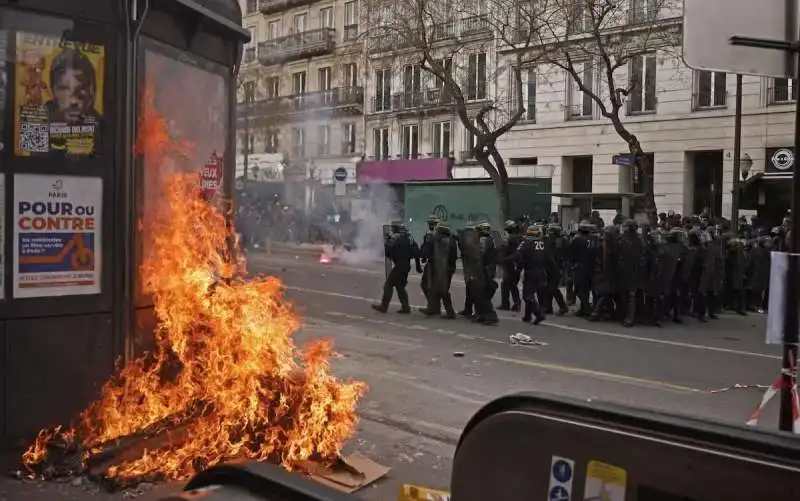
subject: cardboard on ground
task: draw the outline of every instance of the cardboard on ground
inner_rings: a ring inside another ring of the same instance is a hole
[[[791,58],[783,51],[730,45],[731,36],[741,36],[784,41],[790,38],[797,39],[797,21],[795,21],[792,35],[787,37],[786,0],[684,0],[683,35],[683,59],[686,65],[694,69],[753,75],[760,75],[778,78],[792,78],[794,74],[794,65]]]
[[[311,475],[312,479],[329,487],[345,493],[352,493],[382,478],[389,472],[390,468],[379,464],[357,452],[347,456],[342,456],[332,468]]]

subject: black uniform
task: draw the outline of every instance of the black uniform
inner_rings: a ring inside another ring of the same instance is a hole
[[[431,246],[432,254],[427,266],[430,279],[430,286],[427,307],[420,310],[423,314],[430,316],[440,314],[442,305],[444,305],[446,317],[450,319],[455,318],[450,291],[452,277],[456,270],[457,252],[456,238],[451,235],[449,228],[439,227],[431,239]]]
[[[402,308],[397,313],[410,313],[409,297],[406,288],[411,267],[411,260],[419,259],[420,250],[410,234],[403,228],[393,228],[394,232],[385,242],[385,254],[392,264],[392,268],[384,284],[382,298],[380,304],[373,305],[373,309],[382,312],[387,312],[395,288]]]
[[[634,325],[636,317],[636,310],[638,295],[644,288],[645,282],[646,258],[644,242],[642,238],[637,232],[637,225],[635,221],[628,219],[623,226],[623,231],[619,238],[619,250],[616,254],[617,260],[615,264],[618,283],[619,303],[624,310],[625,317],[622,324],[629,327]]]
[[[554,226],[549,229],[549,233],[546,240],[550,257],[546,271],[547,275],[546,287],[542,296],[544,310],[546,314],[553,313],[553,301],[554,299],[559,309],[558,314],[563,315],[569,311],[566,301],[563,294],[560,289],[565,265],[566,247],[566,243],[564,237],[562,236],[560,227]]]
[[[488,229],[480,229],[479,234],[479,267],[475,267],[479,275],[472,283],[471,291],[473,300],[475,304],[476,314],[474,321],[486,324],[498,324],[498,317],[493,305],[492,300],[497,288],[495,280],[497,261],[497,254],[493,237]]]
[[[592,232],[593,228],[589,223],[582,223],[579,227],[578,232],[572,239],[568,245],[567,256],[571,265],[574,281],[575,294],[580,303],[577,316],[588,317],[592,312],[590,301],[590,295],[593,290],[594,269],[598,247],[598,236]]]
[[[528,322],[532,320],[535,325],[546,319],[537,296],[546,286],[547,275],[546,271],[550,260],[548,248],[542,236],[530,236],[525,238],[514,256],[515,261],[524,271],[522,281],[523,285],[522,296],[525,305],[523,321]]]
[[[617,292],[617,278],[616,274],[618,270],[616,256],[618,256],[619,247],[617,227],[611,226],[605,228],[595,257],[595,265],[593,281],[594,294],[596,299],[590,319],[596,321],[614,314],[614,298]]]
[[[521,300],[518,286],[520,279],[520,273],[513,259],[514,254],[522,241],[523,237],[519,232],[519,226],[515,226],[508,229],[508,237],[502,249],[501,256],[501,262],[503,274],[501,282],[501,292],[500,305],[498,309],[505,310],[519,311],[521,306]]]

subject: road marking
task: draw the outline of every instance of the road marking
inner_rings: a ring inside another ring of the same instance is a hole
[[[480,400],[460,395],[459,394],[444,390],[407,375],[391,371],[385,371],[383,372],[374,374],[375,376],[390,379],[394,381],[402,383],[418,390],[431,393],[465,403],[476,405],[485,405],[488,401],[489,397],[487,394],[486,399]]]
[[[512,363],[531,367],[574,375],[583,376],[591,378],[607,380],[640,386],[659,389],[681,393],[708,393],[699,389],[652,380],[630,376],[616,374],[555,364],[537,362],[528,360],[522,360],[492,355],[483,355],[483,358],[506,363]]]
[[[359,415],[366,420],[372,421],[385,426],[392,427],[393,423],[399,423],[410,429],[419,428],[426,428],[432,431],[445,435],[445,438],[455,442],[459,440],[463,430],[418,419],[415,419],[404,416],[399,416],[394,412],[391,418],[384,413],[371,409],[359,409]],[[400,430],[406,433],[409,431]],[[452,444],[444,444],[449,446]],[[425,437],[430,439],[432,437]]]
[[[545,322],[540,325],[559,329],[593,335],[669,346],[693,349],[704,351],[777,360],[782,357],[763,353],[697,344],[631,335],[577,327],[549,322]],[[291,286],[287,286],[288,290],[313,294],[317,294],[354,300],[364,302],[375,303],[374,299],[342,293]],[[499,315],[503,319],[517,319],[518,317]],[[396,324],[406,328],[405,324]],[[369,317],[358,317],[366,319]],[[419,307],[414,304],[414,308]]]

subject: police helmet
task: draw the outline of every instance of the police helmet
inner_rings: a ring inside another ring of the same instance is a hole
[[[439,224],[436,229],[438,233],[439,233],[446,235],[450,235],[451,231],[450,227],[444,224]]]
[[[562,226],[555,224],[553,224],[548,226],[548,232],[553,235],[558,236],[562,234],[563,230]]]
[[[476,226],[476,229],[483,231],[487,231],[491,230],[491,226],[489,222],[484,221],[480,221]]]
[[[440,218],[435,215],[429,215],[427,218],[427,223],[430,224],[439,224],[440,222]]]
[[[543,230],[542,226],[536,225],[530,225],[526,230],[526,235],[532,237],[541,237],[543,232],[542,230]]]
[[[588,220],[584,220],[579,223],[578,227],[578,231],[586,233],[593,231],[595,229],[595,225],[589,221]]]
[[[504,229],[507,231],[513,231],[517,229],[518,225],[515,221],[511,220],[507,220],[504,224]]]

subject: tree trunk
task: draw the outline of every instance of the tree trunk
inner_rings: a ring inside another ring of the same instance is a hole
[[[645,210],[649,223],[654,228],[658,222],[658,213],[654,193],[654,167],[644,153],[638,140],[634,140],[634,144],[629,144],[629,149],[635,160],[635,164],[634,168],[639,170],[638,174],[644,189],[644,194]]]
[[[493,165],[487,153],[476,155],[478,161],[490,177],[493,182],[498,197],[500,214],[503,223],[510,218],[509,179],[504,166],[498,167]]]

